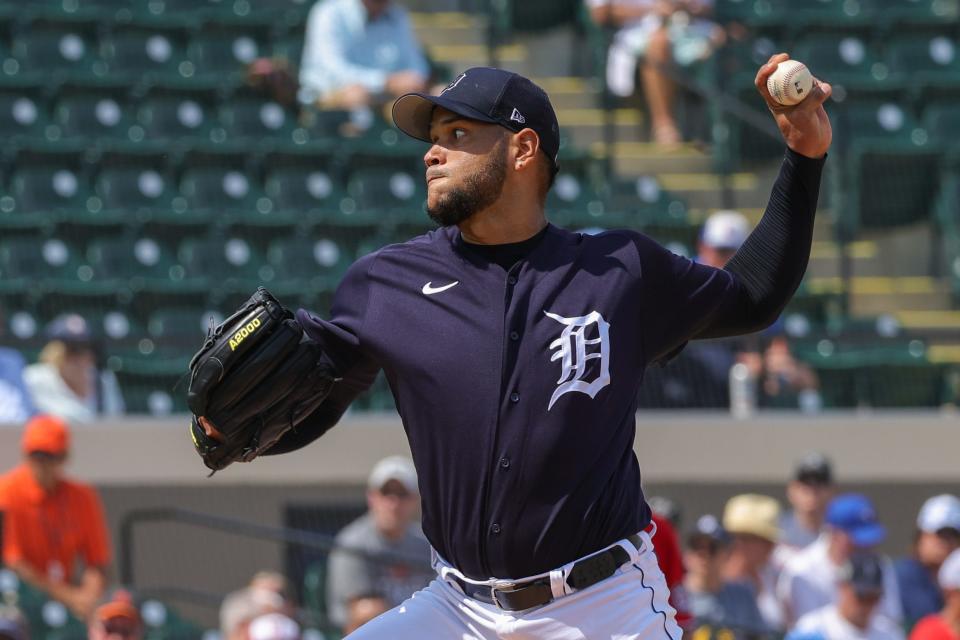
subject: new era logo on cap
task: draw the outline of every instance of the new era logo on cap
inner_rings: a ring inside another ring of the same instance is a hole
[[[407,94],[397,99],[393,106],[393,119],[398,128],[414,138],[430,142],[430,124],[434,108],[441,107],[468,119],[499,125],[515,132],[528,127],[538,134],[541,148],[555,164],[559,149],[559,127],[555,113],[546,92],[527,78],[506,70],[484,67],[475,67],[463,72],[437,96],[420,93]]]

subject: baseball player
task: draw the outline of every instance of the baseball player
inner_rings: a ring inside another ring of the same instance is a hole
[[[276,455],[303,447],[330,429],[382,368],[387,377],[412,450],[422,498],[423,530],[432,546],[437,578],[426,588],[349,636],[353,639],[619,638],[680,638],[664,577],[656,562],[650,511],[642,496],[638,462],[633,452],[637,390],[647,365],[666,362],[690,340],[753,332],[774,321],[800,282],[807,263],[823,162],[832,135],[823,104],[832,89],[819,81],[808,99],[793,108],[776,106],[766,90],[766,79],[788,55],[779,53],[757,72],[756,83],[789,146],[763,219],[724,270],[692,263],[635,231],[612,231],[591,236],[555,228],[544,216],[544,201],[557,170],[559,127],[547,94],[530,80],[501,69],[473,68],[460,75],[438,96],[407,94],[395,102],[392,116],[399,129],[430,144],[424,156],[428,213],[439,229],[363,257],[350,268],[335,295],[329,320],[300,309],[295,316],[309,338],[321,346],[338,379],[324,401],[266,452]],[[217,427],[197,412],[199,443]]]

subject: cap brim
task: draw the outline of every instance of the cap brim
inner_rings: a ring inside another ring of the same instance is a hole
[[[884,526],[880,524],[872,524],[856,528],[848,533],[855,546],[860,547],[868,547],[876,545],[882,542],[886,536],[886,530]]]
[[[431,142],[430,133],[430,126],[434,108],[439,106],[468,119],[488,123],[497,124],[497,120],[466,104],[440,96],[433,96],[421,93],[410,93],[399,97],[394,103],[392,110],[392,115],[395,125],[402,131],[411,137],[426,142]]]

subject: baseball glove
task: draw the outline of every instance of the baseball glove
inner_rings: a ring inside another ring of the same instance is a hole
[[[207,467],[215,472],[236,461],[248,462],[272,446],[284,434],[313,412],[328,395],[337,378],[332,366],[324,357],[320,345],[306,336],[291,312],[284,307],[261,286],[242,307],[218,325],[210,329],[203,345],[190,362],[190,382],[187,401],[192,414],[191,434],[195,447]]]

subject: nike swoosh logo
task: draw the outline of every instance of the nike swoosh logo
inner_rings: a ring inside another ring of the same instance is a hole
[[[432,295],[440,293],[445,291],[459,284],[459,281],[455,281],[449,284],[443,286],[437,287],[432,287],[432,281],[425,284],[422,288],[422,293],[425,295]]]

